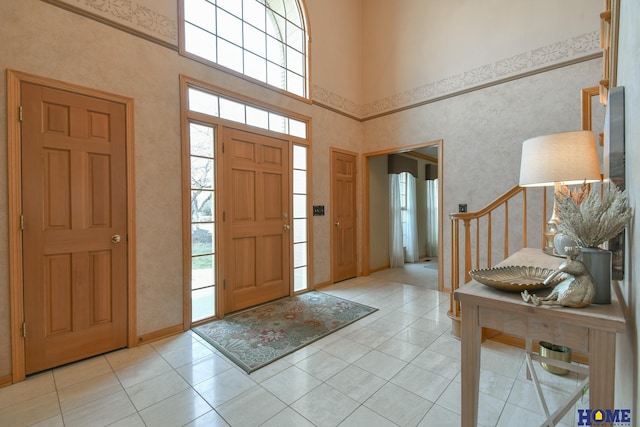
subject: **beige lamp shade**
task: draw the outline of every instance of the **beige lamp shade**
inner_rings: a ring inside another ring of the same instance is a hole
[[[522,146],[521,164],[519,185],[524,187],[531,186],[551,186],[557,183],[569,185],[600,181],[601,177],[595,139],[592,131],[575,131],[536,137],[525,141]]]

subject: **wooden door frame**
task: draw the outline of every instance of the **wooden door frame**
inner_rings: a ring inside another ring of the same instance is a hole
[[[8,173],[8,220],[10,313],[12,382],[19,382],[26,378],[25,341],[21,332],[24,319],[24,303],[22,237],[21,228],[22,200],[21,127],[20,123],[21,83],[30,83],[123,104],[125,108],[125,114],[127,205],[127,278],[128,282],[127,297],[127,345],[133,348],[137,343],[136,304],[136,244],[134,150],[133,99],[73,84],[13,70],[7,70],[7,135],[8,157],[7,165]]]
[[[387,155],[412,151],[418,148],[423,148],[431,146],[438,146],[438,152],[438,219],[438,291],[444,291],[443,248],[443,229],[444,229],[442,208],[443,204],[443,188],[444,140],[441,139],[433,141],[401,147],[393,147],[372,152],[364,153],[362,159],[362,168],[363,220],[362,243],[363,247],[362,252],[362,275],[366,276],[370,274],[370,237],[369,186],[369,158],[380,155]]]
[[[335,207],[333,206],[334,194],[335,190],[333,176],[334,178],[333,154],[337,153],[349,155],[355,157],[355,161],[354,165],[356,166],[354,185],[356,186],[354,195],[356,206],[356,214],[355,223],[356,235],[355,239],[356,245],[354,246],[356,254],[356,277],[361,275],[362,270],[362,266],[359,265],[361,260],[359,246],[359,231],[360,219],[357,213],[358,199],[358,164],[360,157],[359,153],[331,146],[329,147],[330,167],[330,196],[329,200],[331,201],[330,224],[330,278],[331,284],[335,283],[334,258],[335,257],[334,248],[335,230],[332,222]]]

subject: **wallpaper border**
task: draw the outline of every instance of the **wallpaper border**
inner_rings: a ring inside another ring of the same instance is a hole
[[[313,85],[313,102],[338,112],[342,112],[349,117],[355,117],[362,121],[368,120],[420,105],[523,77],[593,59],[603,55],[600,45],[600,35],[597,30],[532,50],[437,81],[361,105],[317,85]]]

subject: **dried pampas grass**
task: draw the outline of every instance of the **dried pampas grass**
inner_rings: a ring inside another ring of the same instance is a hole
[[[611,184],[602,189],[602,198],[598,191],[589,191],[586,196],[578,197],[569,197],[560,195],[556,197],[559,220],[558,230],[573,239],[582,247],[589,247],[594,248],[614,237],[624,230],[632,214],[632,210],[629,204],[626,190],[621,192],[615,185]]]

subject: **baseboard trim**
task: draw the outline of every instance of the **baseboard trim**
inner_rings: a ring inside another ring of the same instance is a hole
[[[184,332],[183,325],[179,324],[166,328],[162,329],[146,334],[138,336],[137,340],[137,344],[140,345],[146,344],[155,341],[174,335]]]
[[[318,289],[330,286],[331,285],[332,285],[331,281],[327,281],[325,282],[319,283],[314,286],[314,289]]]
[[[10,373],[10,375],[2,376],[0,378],[0,388],[2,388],[10,385],[13,384],[13,377]]]
[[[373,273],[387,269],[391,268],[390,267],[389,265],[384,265],[386,266],[379,267],[372,269],[370,269],[369,274]]]

